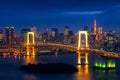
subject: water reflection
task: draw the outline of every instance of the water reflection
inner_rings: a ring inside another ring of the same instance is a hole
[[[111,70],[106,70],[98,69],[93,70],[96,72],[94,73],[101,74],[105,74],[108,73],[106,74],[110,73],[108,74],[113,74],[117,71],[115,69]]]
[[[84,73],[85,75],[89,75],[88,74],[89,67],[88,66],[90,65],[78,65],[77,67],[79,71],[79,72],[77,73],[82,74]],[[82,72],[83,73],[81,73],[81,72]]]
[[[36,57],[34,56],[24,56],[24,64],[33,63],[33,64],[37,63]]]
[[[119,74],[120,74],[118,68],[119,69],[119,68],[117,64],[116,66],[118,69],[114,70],[109,70],[93,69],[90,63],[90,65],[77,65],[77,67],[79,71],[79,72],[74,73],[70,74],[31,74],[26,72],[22,72],[18,70],[18,67],[25,64],[30,63],[47,62],[55,62],[53,61],[60,62],[66,62],[76,64],[79,60],[80,59],[78,55],[77,57],[77,53],[75,56],[71,54],[72,55],[58,55],[56,59],[55,56],[51,55],[43,56],[45,55],[39,56],[33,56],[15,57],[11,56],[13,57],[5,56],[7,57],[0,57],[0,77],[2,77],[1,80],[7,80],[9,78],[11,80],[120,80]],[[119,61],[117,59],[118,63],[117,61],[118,65],[120,62],[120,59]],[[91,60],[91,58],[88,59]],[[78,56],[78,61],[77,59]]]
[[[89,73],[89,65],[78,65],[77,67],[79,71],[80,72],[77,72],[74,76],[74,80],[90,80],[90,76],[91,76]]]
[[[97,79],[101,80],[99,79],[104,80],[102,79],[107,80],[117,80],[115,79],[116,77],[116,70],[115,69],[113,70],[106,70],[97,69],[93,70],[94,75],[97,75],[93,78]]]
[[[22,80],[37,80],[36,76],[35,76],[31,74],[26,74],[24,75]]]

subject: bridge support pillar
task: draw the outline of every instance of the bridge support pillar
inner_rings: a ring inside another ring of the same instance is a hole
[[[88,53],[83,53],[85,54],[78,52],[78,63],[77,64],[79,65],[84,64],[85,65],[89,64],[88,59]],[[84,59],[84,62],[81,60]]]
[[[85,53],[85,64],[88,64],[88,53]]]
[[[81,64],[81,55],[79,51],[78,53],[78,63],[76,64]]]
[[[35,54],[34,43],[35,45],[35,38],[34,40],[35,36],[34,38],[34,32],[28,32],[27,35],[27,55],[30,56],[28,55],[34,56]]]
[[[34,46],[27,46],[27,56],[31,55],[32,56],[36,55],[35,54],[35,50]]]
[[[81,54],[80,51],[85,49],[89,49],[88,38],[88,32],[86,31],[79,31],[78,40],[78,48],[77,46],[78,50],[78,64],[83,64],[81,59],[84,58],[85,59],[84,64],[88,64],[88,53]],[[83,37],[83,35],[85,39],[83,40],[82,41]]]

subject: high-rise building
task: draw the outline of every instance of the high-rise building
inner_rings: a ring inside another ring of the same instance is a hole
[[[73,31],[69,31],[69,35],[70,37],[74,35],[74,32]]]
[[[30,29],[22,29],[21,32],[21,42],[23,43],[27,43],[27,32],[30,32]]]
[[[55,38],[57,38],[59,34],[58,31],[58,29],[56,28],[52,28],[51,36]]]
[[[68,26],[66,26],[64,32],[64,36],[68,36],[69,34],[69,30]]]
[[[14,40],[14,27],[6,27],[6,45],[10,47],[14,47],[13,46],[14,42],[13,44]]]
[[[3,33],[2,35],[3,32],[1,28],[0,31],[0,41],[3,37]]]
[[[98,37],[97,39],[99,40],[102,40],[102,36],[103,30],[102,32],[102,27],[99,27],[98,30],[97,38]]]
[[[96,21],[96,18],[94,21],[93,33],[96,35],[97,33]]]
[[[98,34],[102,34],[103,31],[101,30],[103,30],[102,27],[99,27],[98,30]]]
[[[37,38],[37,29],[35,25],[31,27],[31,31],[34,32],[35,38]]]
[[[47,38],[46,38],[48,42],[51,38],[51,33],[49,29],[50,28],[47,28],[45,33],[47,33]]]
[[[68,42],[69,33],[69,29],[68,26],[65,26],[64,33],[64,44],[67,44]]]
[[[95,34],[92,32],[94,32],[93,27],[91,27],[90,32],[91,34]]]
[[[74,42],[74,37],[73,39],[74,32],[73,31],[69,31],[68,43],[70,44]]]
[[[3,44],[3,32],[1,28],[0,30],[0,46],[4,45]]]
[[[88,26],[84,26],[84,30],[87,31],[88,31],[89,27],[88,29]]]
[[[40,41],[41,42],[43,38],[42,35],[42,33],[40,31],[38,34],[38,41]]]

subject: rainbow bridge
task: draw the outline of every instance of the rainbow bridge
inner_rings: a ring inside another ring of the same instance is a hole
[[[69,45],[62,44],[56,43],[35,43],[34,34],[33,32],[28,32],[27,37],[27,43],[21,45],[27,46],[26,47],[27,55],[35,55],[35,47],[38,46],[54,47],[57,48],[64,48],[72,50],[77,52],[79,57],[80,58],[79,63],[81,63],[81,59],[84,58],[85,60],[85,64],[88,64],[88,52],[89,54],[92,53],[97,53],[98,55],[110,58],[120,58],[120,54],[112,52],[109,52],[101,50],[95,49],[91,49],[89,48],[88,39],[88,32],[86,31],[79,31],[78,40],[78,45],[77,46]],[[82,46],[82,41],[81,43],[82,39],[81,35],[82,35],[83,33],[85,36],[85,44],[86,45]],[[30,37],[28,36],[32,35],[33,39],[32,37],[32,42],[30,42]],[[80,53],[83,52],[86,54],[83,56],[81,56]],[[31,51],[32,49],[32,53]]]

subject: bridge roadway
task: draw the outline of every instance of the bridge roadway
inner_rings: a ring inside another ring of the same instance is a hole
[[[36,44],[28,44],[30,46],[48,46],[58,48],[65,48],[70,49],[77,52],[83,52],[92,53],[96,53],[102,56],[107,57],[116,58],[120,58],[120,54],[118,53],[113,52],[109,52],[101,50],[95,49],[83,48],[79,49],[76,47],[71,45],[67,45],[54,43],[38,43]],[[27,46],[27,44],[24,44],[25,45]]]

